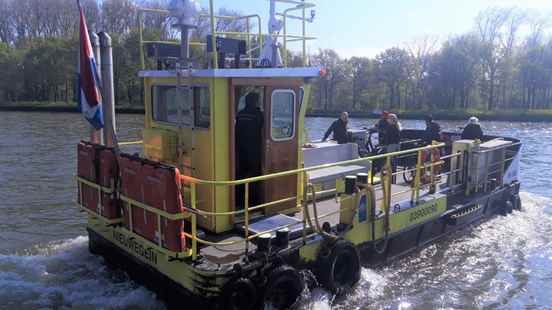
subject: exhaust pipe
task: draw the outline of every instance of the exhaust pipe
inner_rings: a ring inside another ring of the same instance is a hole
[[[103,132],[104,142],[107,147],[115,147],[116,128],[114,91],[113,70],[112,39],[106,32],[100,32],[99,36],[101,51],[101,76],[103,96],[104,129]]]

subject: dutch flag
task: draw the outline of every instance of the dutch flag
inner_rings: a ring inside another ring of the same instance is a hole
[[[84,13],[79,1],[77,0],[78,7],[80,12],[80,51],[78,71],[78,103],[79,109],[90,123],[95,129],[100,129],[104,127],[102,104],[102,99],[100,89],[100,84],[97,69],[97,65],[94,56],[85,19]]]

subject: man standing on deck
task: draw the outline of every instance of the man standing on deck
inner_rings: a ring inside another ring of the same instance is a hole
[[[425,117],[426,126],[424,138],[424,142],[429,145],[430,144],[434,141],[440,141],[441,137],[440,136],[441,128],[439,124],[433,120],[433,118],[430,114]]]
[[[383,111],[381,114],[381,118],[374,125],[372,129],[374,131],[378,133],[378,143],[381,147],[386,145],[385,138],[386,134],[386,130],[389,124],[388,122],[388,118],[390,114],[388,111]]]
[[[236,177],[238,180],[257,176],[261,175],[262,139],[262,132],[264,125],[264,119],[263,114],[258,106],[259,100],[259,94],[255,93],[248,93],[245,99],[245,108],[237,113],[236,120],[235,135],[237,158]],[[250,205],[253,206],[260,203],[259,197],[258,182],[251,184],[250,199]],[[238,205],[243,206],[243,185],[236,190]]]
[[[342,112],[340,118],[334,121],[331,125],[326,132],[322,141],[323,142],[327,140],[331,133],[333,133],[333,139],[337,141],[338,144],[344,144],[349,142],[348,133],[348,112]]]

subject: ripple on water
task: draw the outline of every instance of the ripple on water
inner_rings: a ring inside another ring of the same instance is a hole
[[[418,252],[392,263],[386,267],[373,270],[363,270],[361,282],[351,296],[337,302],[336,308],[341,309],[357,308],[392,309],[477,308],[487,307],[494,308],[517,308],[527,305],[540,307],[552,304],[552,296],[548,293],[552,287],[552,227],[550,223],[552,216],[542,211],[552,206],[550,199],[522,192],[524,210],[505,217],[497,217],[471,229],[454,235],[441,242],[432,245]]]
[[[151,292],[129,280],[124,274],[108,269],[101,258],[88,254],[87,237],[79,237],[63,242],[49,244],[43,247],[35,247],[29,251],[30,255],[0,255],[0,299],[2,303],[1,308],[35,309],[40,308],[67,309],[73,308],[86,309],[99,309],[103,308],[114,309],[164,309],[163,305],[155,299],[155,295]]]
[[[78,114],[11,113],[7,112],[0,123],[0,132],[9,132],[0,139],[0,197],[0,253],[8,254],[28,249],[24,255],[0,255],[0,308],[34,309],[41,308],[77,308],[81,309],[112,308],[154,309],[163,307],[155,299],[154,294],[129,280],[124,274],[107,269],[100,258],[88,254],[85,237],[76,237],[83,234],[84,217],[71,206],[76,190],[73,178],[75,170],[75,144],[87,134],[87,127]],[[483,122],[484,130],[492,134],[512,136],[521,139],[524,144],[521,166],[522,190],[533,194],[522,194],[525,210],[506,217],[498,217],[482,225],[438,243],[393,263],[388,267],[372,270],[363,268],[361,282],[347,297],[334,301],[334,309],[357,309],[504,308],[542,308],[552,305],[552,235],[552,207],[550,185],[552,174],[549,160],[552,155],[552,124],[542,123]],[[118,115],[122,135],[120,140],[138,140],[143,122],[143,116]],[[322,289],[310,291],[307,309],[327,309],[333,297]],[[333,118],[308,118],[306,122],[311,138],[319,139]],[[352,119],[351,128],[373,124],[374,120]],[[422,121],[403,121],[404,128],[423,128]],[[441,122],[443,129],[453,129],[464,122]],[[63,242],[50,242],[60,239],[68,239]]]

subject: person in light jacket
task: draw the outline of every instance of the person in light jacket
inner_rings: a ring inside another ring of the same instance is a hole
[[[461,137],[463,139],[475,140],[477,139],[482,140],[484,135],[480,125],[479,119],[476,117],[470,117],[468,123],[463,130]]]

